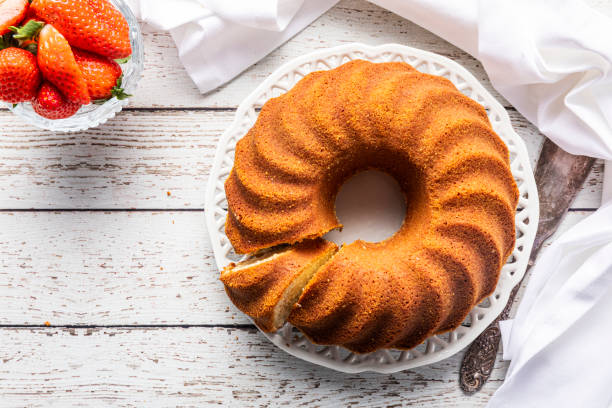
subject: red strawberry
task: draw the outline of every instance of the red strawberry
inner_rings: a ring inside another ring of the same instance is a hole
[[[32,106],[35,112],[44,117],[52,120],[67,118],[73,116],[79,109],[81,105],[77,103],[69,102],[61,93],[57,88],[50,83],[45,81],[38,92],[36,99],[32,102]]]
[[[23,19],[22,25],[24,25],[28,23],[29,21],[34,20],[43,20],[37,16],[34,10],[30,7],[28,7],[27,11]]]
[[[122,91],[121,84],[122,70],[118,63],[111,59],[88,52],[73,48],[73,52],[77,63],[84,77],[88,87],[89,95],[92,100],[105,100],[114,96],[120,99],[124,99],[129,96]]]
[[[90,99],[86,83],[84,77],[77,64],[71,48],[65,38],[51,25],[47,24],[42,30],[39,36],[38,53],[38,64],[42,73],[44,78],[56,86],[69,101],[85,105],[90,103]]]
[[[126,58],[132,54],[129,36],[129,27],[127,22],[120,12],[107,0],[33,0],[30,6],[39,18],[53,25],[62,33],[72,46],[114,59]]]
[[[28,9],[28,0],[0,0],[0,36],[9,32],[9,27],[16,25],[22,21]]]
[[[41,81],[41,77],[40,72],[36,63],[36,59],[33,54],[20,48],[11,47],[0,51],[0,100],[10,103],[26,102],[32,100],[35,96]]]

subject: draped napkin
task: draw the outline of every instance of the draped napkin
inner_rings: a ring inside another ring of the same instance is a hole
[[[210,91],[229,81],[292,37],[335,4],[337,0],[131,0],[127,0],[137,17],[157,28],[170,32],[178,48],[179,57],[187,72],[202,93]]]
[[[375,4],[388,9],[420,25],[466,51],[481,61],[494,87],[522,114],[557,144],[570,153],[612,160],[612,20],[577,0],[370,0]],[[489,402],[489,407],[610,407],[612,403],[612,359],[608,348],[612,335],[612,234],[612,165],[606,166],[602,207],[556,240],[538,259],[514,320],[502,323],[504,357],[512,360],[504,383]],[[294,35],[335,4],[336,0],[130,0],[134,11],[145,21],[172,34],[186,69],[202,93],[209,91],[228,81]]]

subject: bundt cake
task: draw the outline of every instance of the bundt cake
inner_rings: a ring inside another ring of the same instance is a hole
[[[238,254],[256,253],[282,244],[292,247],[259,262],[226,270],[222,278],[234,303],[258,322],[265,330],[278,328],[285,318],[287,302],[296,300],[287,319],[315,343],[341,345],[355,352],[368,352],[383,348],[411,349],[431,335],[451,330],[459,326],[473,307],[494,291],[500,271],[515,244],[514,216],[519,194],[510,169],[508,149],[491,127],[484,107],[461,93],[445,78],[424,74],[405,63],[373,63],[357,60],[328,71],[311,72],[285,94],[267,101],[252,129],[237,143],[234,166],[225,184],[228,207],[226,233]],[[398,181],[406,197],[406,217],[399,231],[387,240],[375,243],[358,240],[319,257],[311,251],[306,257],[300,255],[304,244],[342,226],[335,216],[335,197],[343,182],[358,172],[368,169],[384,170]],[[269,314],[280,301],[282,311],[275,320]]]

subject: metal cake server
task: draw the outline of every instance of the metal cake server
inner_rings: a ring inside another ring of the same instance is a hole
[[[546,138],[537,163],[535,175],[540,201],[540,209],[539,224],[527,268],[531,268],[544,241],[550,237],[557,229],[568,209],[587,177],[595,161],[594,158],[569,154]],[[522,280],[513,289],[503,311],[468,348],[461,363],[460,374],[460,385],[464,392],[471,394],[480,390],[489,377],[493,369],[501,337],[498,321],[507,319],[515,297],[521,284]]]

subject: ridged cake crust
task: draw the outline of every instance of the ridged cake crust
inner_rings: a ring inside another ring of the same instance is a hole
[[[392,237],[379,243],[357,241],[343,247],[309,281],[288,319],[315,343],[342,345],[356,352],[367,352],[382,348],[412,348],[432,334],[450,330],[460,325],[474,305],[493,292],[502,266],[512,251],[515,240],[514,214],[519,196],[510,168],[507,147],[493,131],[483,107],[460,92],[447,79],[421,73],[405,63],[373,63],[356,60],[332,70],[309,74],[287,93],[266,103],[252,129],[237,143],[234,167],[225,185],[228,207],[226,232],[237,253],[251,253],[280,244],[291,244],[317,237],[341,226],[335,215],[335,197],[341,185],[355,173],[372,168],[386,172],[395,178],[403,189],[407,203],[406,218],[400,230]]]

